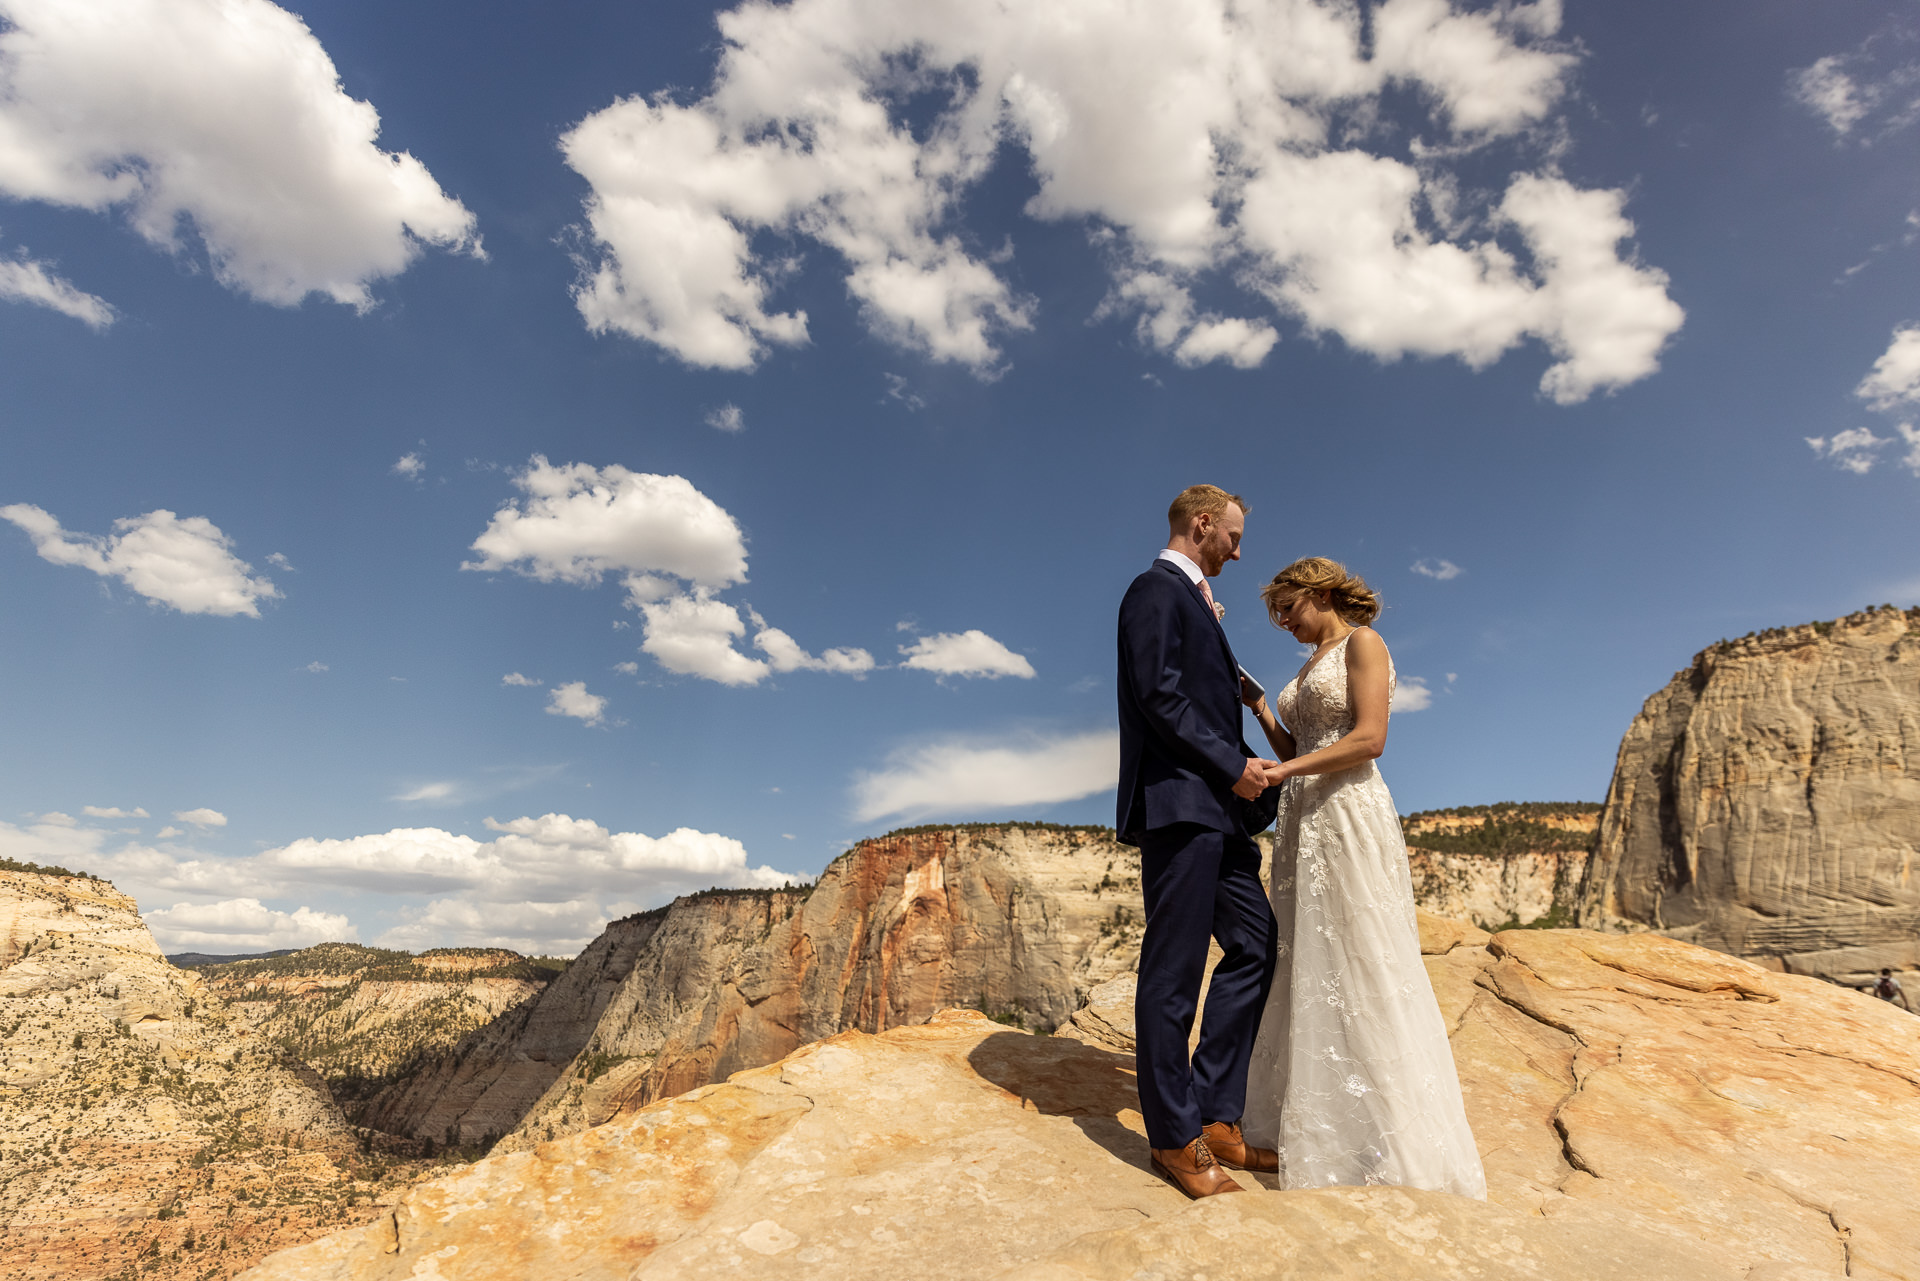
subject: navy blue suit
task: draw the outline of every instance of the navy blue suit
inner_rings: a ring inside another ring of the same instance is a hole
[[[1242,739],[1238,667],[1223,631],[1196,585],[1172,562],[1158,560],[1133,581],[1120,606],[1118,636],[1118,702],[1121,748],[1116,827],[1121,841],[1140,846],[1146,916],[1135,1008],[1139,1092],[1150,1147],[1183,1148],[1211,1121],[1237,1122],[1244,1111],[1248,1059],[1273,976],[1276,927],[1259,875],[1259,853],[1251,835],[1272,822],[1277,788],[1251,803],[1231,793],[1253,752]],[[1213,975],[1199,1044],[1189,1060],[1187,1049],[1211,936],[1225,952]]]

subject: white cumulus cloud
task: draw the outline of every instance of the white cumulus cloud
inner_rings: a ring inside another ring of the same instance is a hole
[[[1390,699],[1390,712],[1414,712],[1430,708],[1434,694],[1423,678],[1415,677],[1397,678]]]
[[[1878,451],[1889,442],[1890,438],[1876,437],[1869,428],[1861,427],[1844,430],[1829,437],[1806,437],[1806,442],[1817,456],[1829,459],[1840,469],[1863,475],[1870,471],[1878,460]]]
[[[11,259],[0,259],[0,298],[45,307],[82,322],[97,331],[109,327],[115,319],[114,309],[102,299],[79,289],[70,282],[51,271],[44,263],[21,254]]]
[[[357,931],[346,916],[301,906],[291,913],[269,908],[254,898],[236,898],[208,904],[179,903],[169,908],[148,909],[142,915],[163,952],[194,950],[240,952],[303,948],[322,942],[357,941]]]
[[[188,823],[201,828],[224,827],[228,825],[228,818],[222,812],[203,807],[190,810],[174,812],[173,816],[176,820]]]
[[[1386,0],[1366,7],[1309,0],[1062,0],[1042,5],[983,6],[964,0],[796,0],[782,5],[747,2],[718,16],[722,47],[715,76],[699,94],[625,98],[588,116],[561,139],[564,155],[591,187],[585,214],[593,243],[575,298],[590,329],[628,333],[696,366],[750,369],[773,347],[807,342],[807,316],[776,301],[799,241],[831,252],[869,328],[886,341],[994,377],[1006,336],[1031,326],[1038,304],[1011,286],[1003,266],[1018,247],[978,248],[963,223],[966,197],[1010,149],[1036,182],[1029,217],[1081,223],[1102,246],[1115,279],[1101,316],[1137,312],[1140,341],[1183,364],[1259,365],[1290,320],[1380,357],[1455,356],[1478,368],[1531,338],[1555,356],[1541,389],[1564,404],[1647,377],[1683,315],[1666,294],[1667,276],[1620,249],[1632,232],[1621,190],[1582,190],[1554,171],[1553,122],[1578,56],[1556,37],[1561,11],[1555,0],[1470,8],[1443,0]],[[1196,285],[1222,285],[1269,317],[1215,313],[1193,302]],[[1385,153],[1405,137],[1381,108],[1388,95],[1419,112],[1409,160]],[[1508,172],[1489,186],[1475,161],[1502,139]]]
[[[408,452],[400,457],[390,468],[391,473],[406,479],[418,479],[425,471],[425,462],[417,452]]]
[[[642,649],[670,672],[696,676],[727,685],[754,685],[766,677],[770,669],[769,663],[743,655],[732,646],[735,639],[744,635],[747,627],[737,608],[703,593],[697,592],[638,602],[646,625]]]
[[[528,677],[516,671],[509,673],[502,677],[501,685],[512,687],[539,687],[544,683],[540,680]]]
[[[1441,581],[1448,581],[1462,574],[1464,570],[1457,565],[1444,559],[1423,558],[1410,565],[1411,572]]]
[[[1010,743],[984,743],[968,740],[938,742],[901,752],[886,768],[856,776],[852,790],[853,818],[861,823],[891,816],[914,818],[941,815],[977,815],[1020,807],[1037,807],[1078,799],[1114,787],[1118,776],[1119,742],[1117,732],[1105,730],[1052,738],[1032,738]]]
[[[185,252],[191,228],[220,283],[261,301],[289,306],[315,292],[360,309],[371,305],[370,283],[403,271],[426,244],[477,250],[472,216],[412,155],[381,150],[376,109],[346,95],[327,52],[298,17],[263,0],[0,0],[0,192],[8,197],[100,212],[119,209],[136,232],[161,250]]]
[[[90,817],[114,819],[140,818],[144,819],[151,816],[142,806],[129,810],[118,807],[98,807],[89,805],[82,807],[82,813]]]
[[[733,838],[683,827],[660,836],[612,830],[590,820],[551,813],[502,821],[487,819],[485,841],[429,826],[340,838],[305,838],[246,857],[214,857],[178,845],[155,849],[99,828],[41,819],[22,827],[0,821],[0,857],[64,866],[106,878],[141,903],[156,936],[168,950],[252,951],[304,946],[331,938],[358,939],[359,908],[322,911],[287,897],[307,891],[378,896],[365,910],[397,914],[402,923],[379,938],[380,945],[416,948],[487,942],[523,951],[578,952],[615,916],[626,915],[676,894],[710,886],[770,888],[802,879],[750,861],[744,844]]]
[[[644,625],[642,649],[668,671],[737,686],[755,685],[775,671],[809,670],[861,675],[875,666],[871,655],[858,648],[831,648],[816,656],[750,610],[763,660],[734,647],[749,631],[740,608],[717,597],[719,591],[747,580],[745,537],[732,515],[682,477],[635,473],[621,466],[555,465],[536,455],[514,482],[528,497],[500,508],[471,548],[481,556],[461,566],[472,571],[511,569],[535,579],[593,586],[612,573],[621,577],[629,606],[640,611]]]
[[[769,626],[759,614],[750,610],[749,614],[755,628],[754,645],[768,656],[767,661],[773,670],[779,672],[810,670],[862,676],[875,668],[875,661],[868,651],[858,648],[831,648],[816,656],[806,651],[785,631]]]
[[[609,572],[672,575],[714,589],[746,580],[746,556],[743,534],[731,515],[681,476],[635,473],[617,464],[598,469],[586,464],[553,465],[537,455],[513,480],[527,498],[502,507],[471,546],[480,558],[464,563],[462,569],[494,571],[510,568],[539,580],[592,585]]]
[[[744,412],[736,405],[730,402],[721,405],[709,411],[704,418],[705,424],[724,433],[733,434],[741,432],[745,426]]]
[[[589,693],[581,680],[557,685],[550,693],[546,710],[549,714],[569,717],[580,720],[589,726],[602,724],[607,701],[605,697]]]
[[[281,595],[268,578],[252,576],[252,567],[231,553],[231,540],[206,517],[178,518],[172,511],[160,510],[114,522],[115,534],[107,537],[67,532],[51,514],[27,503],[0,507],[0,516],[29,533],[40,556],[51,563],[81,567],[104,577],[117,578],[141,596],[186,613],[259,617],[257,601]]]
[[[1870,93],[1857,83],[1847,69],[1842,55],[1830,55],[1821,58],[1808,67],[1797,70],[1790,77],[1790,88],[1797,101],[1823,118],[1836,135],[1846,135],[1870,110]]]
[[[981,630],[970,629],[961,633],[942,633],[917,639],[913,645],[898,647],[904,658],[902,666],[946,675],[995,679],[1006,676],[1028,679],[1035,677],[1036,673],[1030,662]]]
[[[1855,389],[1855,395],[1869,403],[1872,408],[1882,411],[1895,410],[1904,405],[1920,402],[1920,325],[1907,325],[1894,330],[1888,349],[1878,357],[1868,374]]]

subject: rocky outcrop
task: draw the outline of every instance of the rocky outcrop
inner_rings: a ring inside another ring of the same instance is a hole
[[[1469,926],[1423,921],[1429,973],[1450,1028],[1469,1115],[1489,1176],[1489,1202],[1383,1187],[1269,1191],[1191,1203],[1149,1174],[1130,1057],[1061,1036],[1029,1036],[963,1010],[875,1035],[847,1031],[764,1067],[412,1189],[387,1217],[267,1259],[247,1281],[483,1281],[554,1278],[1036,1278],[1053,1281],[1162,1277],[1416,1278],[1753,1281],[1920,1277],[1920,1134],[1907,1121],[1920,1107],[1920,1021],[1861,995],[1649,934],[1616,936],[1566,930],[1511,930],[1488,939]],[[1110,1004],[1106,1027],[1132,1021]]]
[[[1646,704],[1623,738],[1594,853],[1579,890],[1579,921],[1593,928],[1651,929],[1770,965],[1850,983],[1863,982],[1880,967],[1920,969],[1920,639],[1920,612],[1886,608],[1720,643],[1705,650]]]
[[[539,993],[460,1041],[452,1051],[427,1063],[374,1098],[362,1113],[363,1123],[389,1133],[410,1136],[454,1147],[484,1146],[513,1131],[554,1082],[585,1050],[608,1006],[632,974],[639,957],[672,909],[664,909],[613,922],[558,978]]]
[[[330,942],[279,956],[201,966],[209,991],[223,997],[271,1041],[318,1072],[350,1120],[360,1121],[369,1099],[400,1079],[411,1077],[420,1064],[440,1059],[464,1038],[541,991],[564,963],[537,963],[512,952],[495,949],[439,949],[417,954]]]
[[[104,882],[84,877],[12,872],[0,875],[0,921],[7,943],[0,984],[0,1276],[78,1281],[140,1272],[162,1278],[229,1275],[274,1249],[371,1216],[395,1189],[383,1162],[369,1161],[316,1076],[251,1029],[195,974],[168,966],[129,899]]]
[[[860,843],[805,890],[714,891],[617,923],[541,996],[473,1036],[417,1077],[376,1100],[366,1120],[389,1131],[465,1145],[509,1134],[509,1149],[605,1120],[611,1114],[779,1059],[799,1046],[853,1028],[869,1032],[918,1023],[945,1006],[970,1005],[1010,1024],[1047,1031],[1065,1022],[1091,987],[1134,966],[1139,934],[1138,854],[1102,829],[981,826],[911,831]]]
[[[1598,805],[1574,803],[1517,803],[1422,812],[1404,817],[1403,826],[1416,901],[1429,912],[1492,929],[1521,925],[1565,925],[1573,922],[1575,901],[1593,843],[1599,815]]]
[[[137,904],[107,883],[87,876],[0,870],[0,968],[11,966],[21,958],[65,939],[84,938],[94,945],[159,958],[159,950],[138,913]]]

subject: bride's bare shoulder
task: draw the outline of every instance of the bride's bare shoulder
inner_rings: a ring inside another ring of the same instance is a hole
[[[1355,628],[1349,635],[1348,646],[1349,652],[1358,650],[1365,654],[1372,655],[1384,654],[1386,650],[1385,642],[1378,632],[1369,626],[1363,625]]]

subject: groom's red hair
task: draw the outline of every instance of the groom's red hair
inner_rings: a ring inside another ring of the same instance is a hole
[[[1239,496],[1211,484],[1200,484],[1185,488],[1173,501],[1168,511],[1169,526],[1174,532],[1183,534],[1194,517],[1204,514],[1220,517],[1229,504],[1238,506],[1244,517],[1249,511],[1248,503]]]

